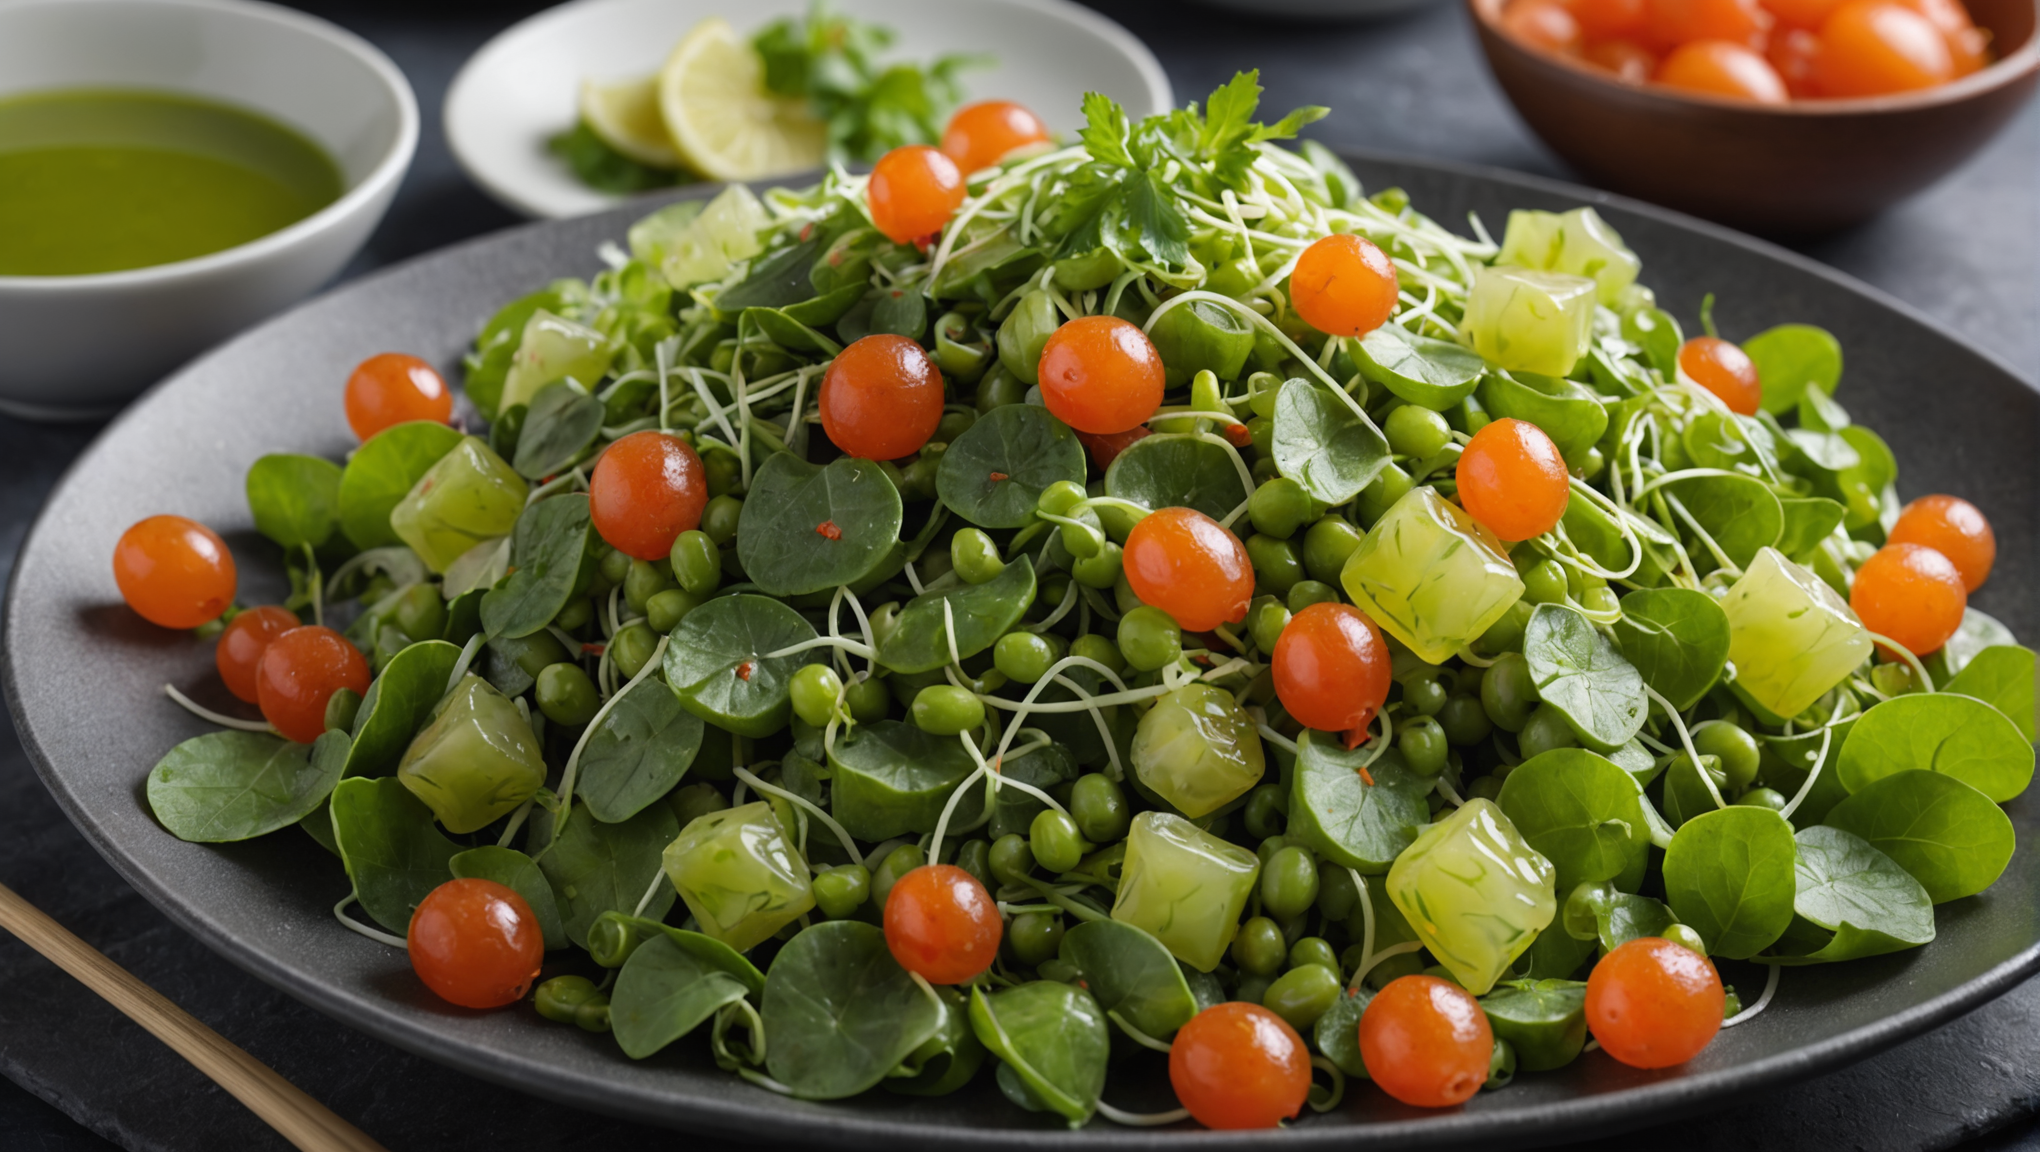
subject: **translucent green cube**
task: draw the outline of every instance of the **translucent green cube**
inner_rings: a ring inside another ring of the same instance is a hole
[[[458,834],[474,832],[517,809],[545,783],[547,772],[542,747],[530,725],[512,701],[479,676],[469,673],[440,701],[427,724],[411,742],[398,766],[399,782],[429,807],[446,830]]]
[[[482,541],[510,534],[523,509],[529,491],[526,482],[481,439],[468,435],[428,470],[391,512],[391,529],[436,573],[444,573],[454,561]]]
[[[1463,329],[1473,349],[1490,363],[1505,370],[1530,372],[1555,377],[1565,377],[1589,348],[1597,288],[1595,281],[1583,276],[1506,266],[1477,266],[1465,312]]]
[[[815,906],[808,867],[767,802],[760,801],[702,816],[690,822],[663,852],[663,868],[704,933],[739,951],[749,950]]]
[[[1179,816],[1149,810],[1133,819],[1112,918],[1149,932],[1183,962],[1205,973],[1217,967],[1237,932],[1242,913],[1258,876],[1259,860],[1255,853],[1209,834]]]
[[[601,332],[539,308],[527,322],[505,379],[499,412],[517,405],[528,405],[541,388],[570,377],[591,390],[607,371],[614,352]]]
[[[1730,658],[1736,670],[1735,687],[1755,703],[1783,719],[1793,718],[1846,678],[1870,656],[1874,646],[1862,624],[1843,598],[1812,572],[1766,546],[1722,600],[1730,626]]]
[[[1523,839],[1498,806],[1485,799],[1473,799],[1440,822],[1425,829],[1394,863],[1387,878],[1387,893],[1421,941],[1471,994],[1485,994],[1556,916],[1555,868]]]
[[[1496,264],[1582,276],[1595,280],[1599,302],[1612,307],[1620,303],[1640,272],[1641,260],[1592,207],[1583,207],[1560,214],[1533,210],[1512,210]]]
[[[1138,780],[1193,820],[1223,807],[1258,784],[1265,773],[1265,755],[1254,723],[1228,691],[1210,685],[1193,683],[1164,696],[1141,718],[1131,748],[1131,757]]]
[[[1432,487],[1422,486],[1409,491],[1376,522],[1342,568],[1341,582],[1353,602],[1427,663],[1439,664],[1486,631],[1519,599],[1525,588],[1500,541],[1462,509],[1441,497]]]

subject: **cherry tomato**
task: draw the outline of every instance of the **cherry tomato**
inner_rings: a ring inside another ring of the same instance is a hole
[[[833,360],[822,381],[817,402],[825,434],[848,455],[873,460],[891,460],[917,453],[935,433],[943,415],[944,385],[941,373],[917,342],[896,334],[872,334],[853,343]]]
[[[1649,1069],[1668,1067],[1686,1062],[1703,1050],[1721,1027],[1725,995],[1718,973],[1705,956],[1661,938],[1649,937],[1630,940],[1600,958],[1589,976],[1584,1009],[1589,1029],[1610,1056],[1630,1066]]]
[[[1968,75],[1988,63],[1989,34],[1976,27],[1961,0],[1898,0],[1903,4],[1926,18],[1942,32],[1948,43],[1957,77]]]
[[[1088,451],[1095,467],[1102,473],[1109,468],[1118,455],[1133,444],[1151,434],[1151,430],[1144,425],[1137,425],[1125,432],[1113,434],[1094,434],[1079,431],[1075,433],[1079,441]]]
[[[1388,256],[1366,238],[1351,234],[1334,234],[1315,241],[1299,258],[1290,278],[1291,303],[1299,316],[1314,328],[1329,335],[1361,337],[1390,319],[1398,298],[1398,276]]]
[[[1132,528],[1122,552],[1123,572],[1138,599],[1169,614],[1185,632],[1206,632],[1221,624],[1244,620],[1252,595],[1255,577],[1246,549],[1231,532],[1203,513],[1185,507],[1169,507],[1152,512]]]
[[[1687,340],[1680,348],[1677,359],[1680,373],[1718,398],[1735,413],[1747,416],[1754,415],[1760,410],[1762,395],[1761,381],[1754,362],[1738,345],[1715,337],[1701,336]]]
[[[1582,42],[1581,26],[1574,13],[1558,0],[1513,0],[1503,12],[1500,23],[1504,31],[1523,44],[1550,52],[1573,54],[1580,50]]]
[[[1928,18],[1897,0],[1851,0],[1833,11],[1820,29],[1821,50],[1814,79],[1823,94],[1832,98],[1864,97],[1925,88],[1945,83],[1955,76],[1955,62],[1947,39]]]
[[[1967,501],[1948,495],[1928,495],[1912,501],[1901,512],[1887,538],[1889,544],[1911,543],[1930,547],[1952,561],[1960,573],[1967,591],[1974,592],[1986,581],[1994,564],[1996,545],[1993,530],[1981,511]]]
[[[1040,360],[1038,378],[1044,402],[1051,413],[1078,432],[1108,435],[1127,432],[1144,423],[1161,404],[1166,372],[1158,352],[1141,328],[1114,316],[1092,315],[1065,322],[1046,340]]]
[[[672,434],[645,429],[617,440],[599,457],[589,482],[590,515],[595,529],[608,544],[631,557],[649,562],[667,558],[675,537],[698,526],[708,498],[704,466],[692,446]]]
[[[1814,32],[1791,27],[1774,36],[1766,52],[1766,58],[1784,82],[1789,96],[1794,99],[1814,98],[1819,95],[1815,77],[1820,46],[1820,39]]]
[[[1287,1022],[1263,1006],[1232,1000],[1203,1010],[1177,1032],[1169,1052],[1170,1082],[1180,1102],[1202,1126],[1220,1130],[1272,1128],[1301,1111],[1311,1083],[1310,1056],[1301,1038]]]
[[[1754,0],[1646,0],[1644,35],[1646,42],[1662,51],[1699,41],[1729,41],[1760,52],[1775,18]]]
[[[1492,1030],[1478,1001],[1458,985],[1434,977],[1414,974],[1392,980],[1370,1001],[1359,1023],[1359,1043],[1363,1061],[1376,1084],[1395,1099],[1412,1106],[1437,1108],[1457,1105],[1472,1097],[1487,1080],[1494,1049]]]
[[[208,527],[178,515],[157,515],[138,522],[121,534],[112,559],[116,582],[126,603],[150,622],[169,628],[193,628],[217,618],[232,604],[238,577],[233,557],[222,539]]]
[[[1025,106],[1011,101],[989,100],[968,105],[958,110],[949,121],[941,140],[941,151],[952,159],[963,174],[967,175],[993,166],[1016,149],[1050,141],[1051,135],[1045,123]]]
[[[964,177],[956,162],[939,150],[928,145],[908,145],[891,150],[876,163],[867,183],[867,203],[874,226],[895,243],[921,242],[939,234],[967,195]]]
[[[1003,923],[995,901],[975,877],[957,866],[932,863],[915,868],[900,878],[888,894],[883,914],[884,930],[889,950],[901,966],[937,985],[963,984],[991,967],[1003,935]]]
[[[358,364],[345,385],[344,406],[349,426],[363,442],[389,427],[406,422],[423,420],[448,423],[453,409],[453,397],[441,375],[426,360],[400,353],[381,353]]]
[[[371,680],[369,667],[361,653],[337,631],[317,625],[297,627],[275,638],[264,651],[257,666],[257,701],[264,718],[288,739],[301,743],[312,743],[324,732],[327,704],[333,693],[344,687],[365,695]]]
[[[229,622],[219,638],[216,648],[216,665],[223,681],[235,697],[254,704],[258,698],[257,671],[262,655],[277,637],[300,626],[299,617],[286,609],[276,606],[264,606],[241,611]]]
[[[1788,103],[1789,93],[1783,80],[1765,57],[1745,45],[1721,40],[1703,40],[1684,44],[1674,49],[1661,65],[1654,79],[1657,84],[1681,90],[1771,105]]]
[[[1879,549],[1857,569],[1849,601],[1866,628],[1903,646],[1921,658],[1939,650],[1961,625],[1968,596],[1960,569],[1941,552],[1921,544],[1896,542]]]
[[[1457,462],[1456,478],[1459,497],[1466,512],[1506,542],[1527,540],[1550,530],[1562,517],[1569,501],[1569,479],[1564,459],[1548,435],[1531,422],[1502,417],[1477,431]]]
[[[1342,733],[1366,727],[1385,702],[1390,687],[1392,658],[1378,626],[1358,608],[1344,603],[1320,602],[1306,607],[1290,619],[1277,640],[1271,658],[1273,682],[1282,706],[1297,720],[1309,728]]]
[[[514,889],[487,879],[464,878],[447,881],[428,894],[415,910],[407,930],[407,949],[416,974],[435,994],[456,1005],[478,1009],[501,1007],[523,998],[539,973],[545,951],[541,929],[527,902]]]
[[[1646,0],[1567,0],[1567,6],[1579,24],[1583,37],[1590,42],[1617,38],[1626,39],[1632,38],[1642,33],[1646,12]]]
[[[1590,43],[1584,51],[1584,59],[1612,73],[1622,82],[1634,85],[1646,84],[1658,68],[1658,58],[1647,49],[1630,40],[1615,39]]]
[[[1844,0],[1763,0],[1763,5],[1783,27],[1808,31],[1817,31],[1826,18]]]

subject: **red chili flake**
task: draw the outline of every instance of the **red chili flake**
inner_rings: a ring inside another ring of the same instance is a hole
[[[843,534],[841,529],[831,520],[825,520],[815,528],[816,533],[831,541],[840,540]]]
[[[803,242],[811,238],[816,226],[814,222],[810,222],[804,226],[799,234],[799,240]]]
[[[1358,773],[1367,786],[1372,787],[1375,785],[1375,781],[1366,767],[1362,767],[1358,769]]]
[[[1224,429],[1224,437],[1236,448],[1244,448],[1253,443],[1252,433],[1245,424],[1233,423]]]
[[[606,644],[602,643],[588,643],[583,645],[583,649],[585,653],[599,656],[603,654],[606,649]]]
[[[991,471],[989,475],[990,480],[995,483],[1004,481],[1010,478],[1007,473],[996,471]]]
[[[748,660],[739,664],[736,670],[736,673],[739,679],[748,682],[754,669],[754,664]]]

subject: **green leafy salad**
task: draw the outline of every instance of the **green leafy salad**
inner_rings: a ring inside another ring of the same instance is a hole
[[[1258,123],[1256,76],[1243,73],[1196,105],[1138,122],[1091,94],[1080,139],[964,173],[929,149],[889,153],[875,174],[670,203],[636,223],[591,279],[558,279],[501,307],[465,359],[465,394],[486,432],[392,405],[372,360],[348,385],[348,414],[366,440],[345,462],[269,455],[247,477],[254,522],[288,557],[292,601],[226,616],[220,670],[264,715],[182,743],[149,774],[147,798],[170,833],[211,843],[301,829],[325,848],[346,926],[400,948],[439,995],[608,1033],[630,1060],[686,1045],[764,1089],[808,1099],[951,1093],[981,1079],[1047,1121],[1259,1126],[1337,1105],[1356,1077],[1407,1103],[1438,1108],[1578,1059],[1676,1065],[1771,1000],[1781,973],[1931,944],[1938,906],[1985,893],[2013,856],[2012,802],[2034,772],[2034,654],[1969,602],[1996,547],[1981,511],[1951,496],[1900,503],[1893,452],[1841,405],[1842,351],[1828,332],[1790,322],[1736,342],[1685,333],[1640,281],[1641,260],[1594,210],[1511,212],[1502,240],[1453,232],[1312,143],[1284,144],[1324,109]],[[1108,1098],[1165,1066],[1182,1109],[1136,1113]],[[1769,968],[1753,1004],[1721,982],[1721,960]]]

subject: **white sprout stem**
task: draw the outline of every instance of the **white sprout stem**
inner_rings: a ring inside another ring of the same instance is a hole
[[[1838,700],[1828,723],[1823,726],[1821,743],[1805,780],[1790,801],[1780,810],[1780,814],[1788,820],[1810,794],[1823,768],[1832,743],[1834,728],[1840,722],[1844,701]]]
[[[243,731],[280,735],[268,722],[237,719],[214,711],[196,703],[171,684],[166,683],[162,688],[168,697],[191,713],[216,725]]]
[[[1372,956],[1367,964],[1357,969],[1349,984],[1349,989],[1358,989],[1367,975],[1384,961],[1394,957],[1420,951],[1424,946],[1421,941],[1411,940],[1384,948]]]
[[[784,798],[824,824],[839,841],[851,858],[853,863],[864,865],[867,861],[857,850],[853,839],[835,819],[811,802],[787,790],[766,782],[744,767],[733,767],[733,773],[743,784],[760,793]]]
[[[821,636],[763,654],[759,659],[778,659],[822,647],[839,648],[861,658],[870,659],[876,655],[871,647],[859,642],[838,636]]]
[[[635,906],[631,914],[634,918],[643,916],[646,909],[650,904],[659,890],[661,884],[667,880],[664,870],[654,870],[652,880]]]
[[[1669,848],[1675,832],[1640,788],[1638,798],[1652,843],[1661,850]]]
[[[1922,662],[1911,650],[1902,644],[1886,636],[1866,630],[1865,635],[1877,643],[1902,656],[1921,685],[1924,692],[1933,693],[1936,689]]]
[[[1376,927],[1370,892],[1365,878],[1355,869],[1348,867],[1346,870],[1355,885],[1362,911],[1363,924],[1361,956],[1357,968],[1363,970],[1370,967],[1374,950]]]
[[[1173,1049],[1171,1043],[1152,1036],[1128,1022],[1120,1012],[1115,1009],[1108,1011],[1108,1018],[1115,1024],[1131,1039],[1142,1046],[1158,1052],[1167,1053]]]
[[[508,848],[515,835],[527,818],[535,802],[535,796],[523,802],[510,817],[498,842],[499,847]]]
[[[1067,816],[1068,812],[1053,796],[1035,786],[1015,778],[1011,778],[995,773],[998,777],[1001,787],[1015,787],[1039,800],[1057,812]],[[967,750],[980,767],[986,771],[991,771],[990,767],[974,744],[965,735],[959,737]]]
[[[1782,965],[1773,964],[1768,966],[1769,970],[1764,990],[1756,1003],[1723,1022],[1721,1027],[1726,1028],[1740,1024],[1758,1015],[1771,1003],[1779,984]]]
[[[968,777],[954,788],[944,806],[932,835],[928,857],[931,862],[939,862],[941,848],[950,819],[962,797],[973,788],[978,781],[997,774],[991,771],[988,765],[980,759],[979,765]],[[972,746],[967,734],[959,734],[967,746]]]
[[[348,904],[357,902],[357,896],[353,891],[334,905],[333,914],[342,926],[372,940],[398,948],[408,948],[408,940],[369,926],[352,919],[345,914],[344,910]]]
[[[471,637],[463,647],[449,677],[445,692],[451,692],[465,676],[487,638],[485,633],[479,633]]]
[[[1463,807],[1466,802],[1446,778],[1442,774],[1436,778],[1435,784],[1437,788],[1454,808]]]
[[[577,774],[579,757],[593,733],[599,729],[609,713],[627,693],[658,670],[670,637],[661,637],[654,651],[636,675],[606,701],[585,727],[574,745],[562,774],[561,786],[558,794],[561,812],[559,820],[562,825],[570,817],[572,796]]]
[[[304,543],[303,550],[308,570],[308,579],[310,594],[310,604],[316,626],[323,626],[323,607],[324,579],[311,543]]]
[[[1192,290],[1178,295],[1163,303],[1149,318],[1143,330],[1151,333],[1159,317],[1167,311],[1183,304],[1200,300],[1208,301],[1235,312],[1266,332],[1331,389],[1368,427],[1374,427],[1373,422],[1350,394],[1277,326],[1258,312],[1227,296],[1203,290]]]
[[[1137,1113],[1125,1111],[1112,1106],[1101,1099],[1095,1102],[1098,1114],[1115,1123],[1131,1127],[1158,1127],[1176,1123],[1189,1119],[1190,1114],[1187,1108],[1180,1108],[1158,1113]]]
[[[1702,764],[1690,732],[1679,713],[1667,699],[1646,684],[1644,688],[1649,697],[1666,712],[1679,735],[1683,749],[1691,759],[1697,774],[1718,809],[1729,806],[1712,779]]]

